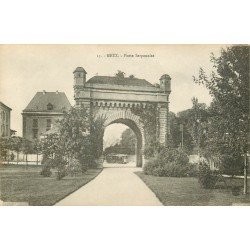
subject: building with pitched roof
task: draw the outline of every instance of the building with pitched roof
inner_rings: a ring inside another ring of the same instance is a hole
[[[11,124],[11,111],[12,109],[6,105],[4,103],[0,102],[0,137],[10,137],[11,135],[10,122]]]
[[[63,118],[64,112],[69,110],[72,107],[65,93],[56,91],[57,92],[48,92],[44,91],[42,92],[37,92],[36,94],[27,106],[22,112],[23,120],[23,137],[30,140],[40,139],[40,136],[47,131],[49,131],[52,127],[56,126],[57,121]]]

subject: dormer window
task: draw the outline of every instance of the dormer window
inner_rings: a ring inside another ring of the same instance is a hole
[[[48,105],[47,103],[47,110],[53,110],[53,106],[50,102]]]

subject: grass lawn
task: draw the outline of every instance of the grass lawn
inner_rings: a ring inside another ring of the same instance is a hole
[[[87,183],[98,175],[101,171],[101,169],[90,169],[83,175],[79,174],[79,176],[67,176],[59,181],[56,178],[55,173],[53,173],[52,177],[44,177],[39,174],[41,170],[41,166],[0,166],[0,199],[5,202],[27,202],[31,205],[53,205],[71,193]]]
[[[231,188],[223,188],[218,186],[214,189],[202,189],[199,184],[197,178],[187,177],[182,178],[166,177],[159,177],[148,175],[146,175],[141,172],[135,172],[143,181],[155,194],[161,202],[165,205],[176,206],[176,205],[181,206],[198,205],[202,206],[205,205],[209,205],[213,206],[218,205],[222,206],[225,205],[239,205],[242,203],[250,205],[250,195],[244,196],[243,194],[243,179],[228,179],[227,182],[229,185],[233,184],[242,187],[241,194],[238,196],[233,196],[232,193]],[[250,179],[248,185],[248,187],[250,183]],[[250,186],[248,190],[250,191]]]

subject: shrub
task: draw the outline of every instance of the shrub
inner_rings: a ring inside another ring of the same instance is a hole
[[[57,169],[57,179],[60,180],[68,174],[68,170],[66,166],[67,165],[67,161],[60,155],[56,155],[55,158],[52,158],[44,157],[43,162],[43,168],[40,174],[47,177],[51,171],[50,177],[52,174],[51,169]]]
[[[43,166],[47,168],[55,168],[56,166],[56,164],[55,159],[51,158],[45,158],[47,159],[43,159],[42,162]]]
[[[41,171],[40,174],[41,175],[45,177],[51,177],[52,173],[51,169],[49,168],[51,167],[45,166],[44,166]]]
[[[214,188],[216,183],[218,179],[218,173],[216,171],[212,171],[209,167],[208,165],[200,165],[199,167],[198,180],[202,188],[209,189]]]
[[[86,165],[82,164],[78,159],[74,158],[70,160],[69,164],[69,168],[68,170],[69,174],[73,176],[74,175],[79,174],[77,173],[82,173],[86,172],[87,168],[88,169]]]
[[[165,146],[163,145],[158,141],[151,141],[147,144],[146,145],[144,151],[145,158],[148,159],[149,159],[156,156],[158,154],[163,150],[165,149]]]
[[[163,162],[161,158],[157,157],[152,157],[154,158],[151,158],[146,162],[143,170],[145,174],[150,175],[162,176],[163,168],[162,169],[163,163]]]
[[[235,197],[236,196],[240,195],[241,187],[237,186],[233,186],[232,189],[232,193]]]
[[[41,175],[45,177],[51,177],[52,173],[51,168],[55,167],[54,166],[54,159],[49,158],[45,157],[44,157],[42,161],[43,166],[41,171],[40,174]]]
[[[57,179],[60,180],[66,176],[68,175],[68,171],[66,167],[64,166],[57,169]]]
[[[197,164],[189,163],[187,166],[187,176],[192,177],[197,177],[199,173],[198,166]]]
[[[244,159],[242,156],[230,154],[225,154],[221,156],[220,163],[220,169],[222,172],[222,173],[233,176],[236,175],[242,175],[244,172]]]
[[[96,163],[94,158],[93,155],[89,154],[90,155],[79,155],[77,158],[79,161],[81,165],[82,171],[83,172],[84,172],[89,168],[97,168],[98,166],[98,164]]]
[[[53,160],[53,165],[57,170],[57,179],[60,180],[64,177],[67,176],[68,172],[69,172],[67,167],[66,166],[68,162],[60,155],[56,155],[56,156]]]
[[[183,167],[187,165],[189,161],[189,159],[186,153],[181,149],[174,149],[165,147],[160,153],[159,156],[164,159],[164,162],[169,163],[169,162],[173,162],[177,165],[179,166],[183,166]]]
[[[177,177],[196,176],[197,174],[197,169],[196,165],[192,164],[189,164],[187,155],[181,150],[177,149],[169,149],[165,148],[163,152],[162,150],[159,154],[154,157],[149,159],[149,161],[145,164],[144,169],[144,173],[150,175],[158,176]]]

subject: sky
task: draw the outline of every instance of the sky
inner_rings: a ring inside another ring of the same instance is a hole
[[[0,45],[0,101],[12,108],[11,117],[11,129],[16,130],[18,135],[22,136],[22,111],[38,91],[56,91],[65,92],[72,105],[74,105],[73,90],[73,72],[76,67],[81,66],[87,71],[87,80],[97,74],[102,75],[113,76],[119,70],[124,71],[128,77],[132,73],[135,77],[145,79],[153,84],[159,83],[159,78],[164,74],[170,75],[172,79],[171,85],[172,91],[170,95],[170,111],[177,113],[192,106],[191,99],[193,96],[198,97],[199,101],[208,104],[212,101],[208,92],[205,88],[194,83],[192,77],[198,75],[199,68],[202,67],[209,73],[212,69],[212,65],[210,61],[210,54],[219,55],[222,45]],[[115,125],[115,127],[107,128],[105,134],[115,129],[120,133],[124,130],[125,126]],[[124,57],[124,54],[129,55],[155,55],[152,57]],[[118,53],[120,57],[108,57],[105,55]]]

